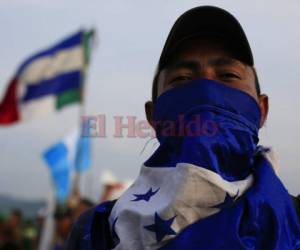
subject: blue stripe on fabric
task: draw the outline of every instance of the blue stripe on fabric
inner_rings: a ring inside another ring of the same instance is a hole
[[[40,58],[48,56],[51,56],[58,52],[58,51],[71,48],[72,47],[80,45],[82,41],[83,34],[84,32],[82,31],[80,31],[70,36],[47,49],[43,50],[38,53],[37,53],[30,57],[22,63],[17,72],[17,75],[21,74],[22,71],[30,64],[34,61]]]
[[[52,171],[55,171],[57,166],[59,165],[62,160],[67,159],[68,150],[66,146],[63,142],[59,142],[53,145],[43,153],[43,157],[44,159],[47,163]]]
[[[60,201],[65,201],[68,196],[70,189],[70,174],[71,164],[69,160],[68,159],[68,149],[66,145],[62,142],[59,142],[53,145],[43,153],[43,157],[47,164],[48,164],[55,186],[57,199]]]
[[[66,73],[57,76],[53,78],[41,81],[37,83],[31,85],[27,85],[26,93],[21,102],[25,102],[48,95],[53,94],[55,95],[63,92],[69,90],[73,89],[80,88],[81,76],[81,72],[79,71],[74,71]]]

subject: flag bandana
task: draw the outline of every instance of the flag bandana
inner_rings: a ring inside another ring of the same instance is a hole
[[[300,249],[300,225],[287,191],[276,175],[267,156],[268,152],[257,145],[260,119],[260,110],[255,100],[246,93],[211,80],[201,79],[172,89],[162,94],[156,101],[153,119],[160,146],[143,165],[139,176],[133,184],[114,205],[109,217],[109,222],[115,250],[159,249],[163,250],[178,249],[192,250],[209,249]],[[206,125],[196,133],[199,122]],[[182,121],[189,127],[180,128]]]
[[[69,104],[81,101],[81,85],[84,71],[88,58],[89,42],[92,32],[79,31],[67,38],[51,47],[44,50],[30,57],[21,64],[9,85],[3,100],[0,105],[0,124],[10,124],[22,120],[28,120],[35,117],[53,112],[62,108]]]

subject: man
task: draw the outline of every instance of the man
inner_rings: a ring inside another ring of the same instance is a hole
[[[244,32],[236,19],[230,13],[215,7],[205,6],[189,10],[178,19],[170,32],[161,55],[153,84],[152,101],[147,102],[145,106],[147,118],[155,130],[160,146],[143,165],[139,176],[131,187],[116,201],[105,203],[95,208],[84,233],[83,237],[92,249],[131,249],[159,249],[163,250],[176,249],[300,249],[300,226],[296,211],[286,190],[275,173],[276,165],[271,156],[271,151],[258,145],[258,131],[265,123],[268,112],[268,97],[261,93],[251,50]],[[83,215],[84,221],[88,215]]]

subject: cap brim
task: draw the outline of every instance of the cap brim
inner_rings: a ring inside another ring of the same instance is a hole
[[[192,9],[186,12],[179,17],[173,26],[169,34],[163,49],[159,62],[158,68],[161,69],[166,65],[170,56],[174,50],[174,48],[184,41],[193,37],[209,35],[215,35],[225,40],[230,43],[230,46],[237,58],[241,61],[251,66],[254,65],[253,57],[249,43],[245,34],[240,24],[235,17],[223,9],[212,6],[201,6]]]

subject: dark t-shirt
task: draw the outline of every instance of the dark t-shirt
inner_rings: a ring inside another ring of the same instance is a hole
[[[92,208],[83,213],[78,219],[73,226],[73,227],[68,237],[66,250],[87,250],[91,249],[90,242],[89,232],[95,208]]]
[[[81,215],[75,223],[69,236],[67,241],[66,248],[68,250],[92,250],[90,249],[106,250],[113,249],[114,245],[112,237],[110,230],[109,219],[110,213],[116,201],[116,200],[112,201],[105,202],[87,211]]]

